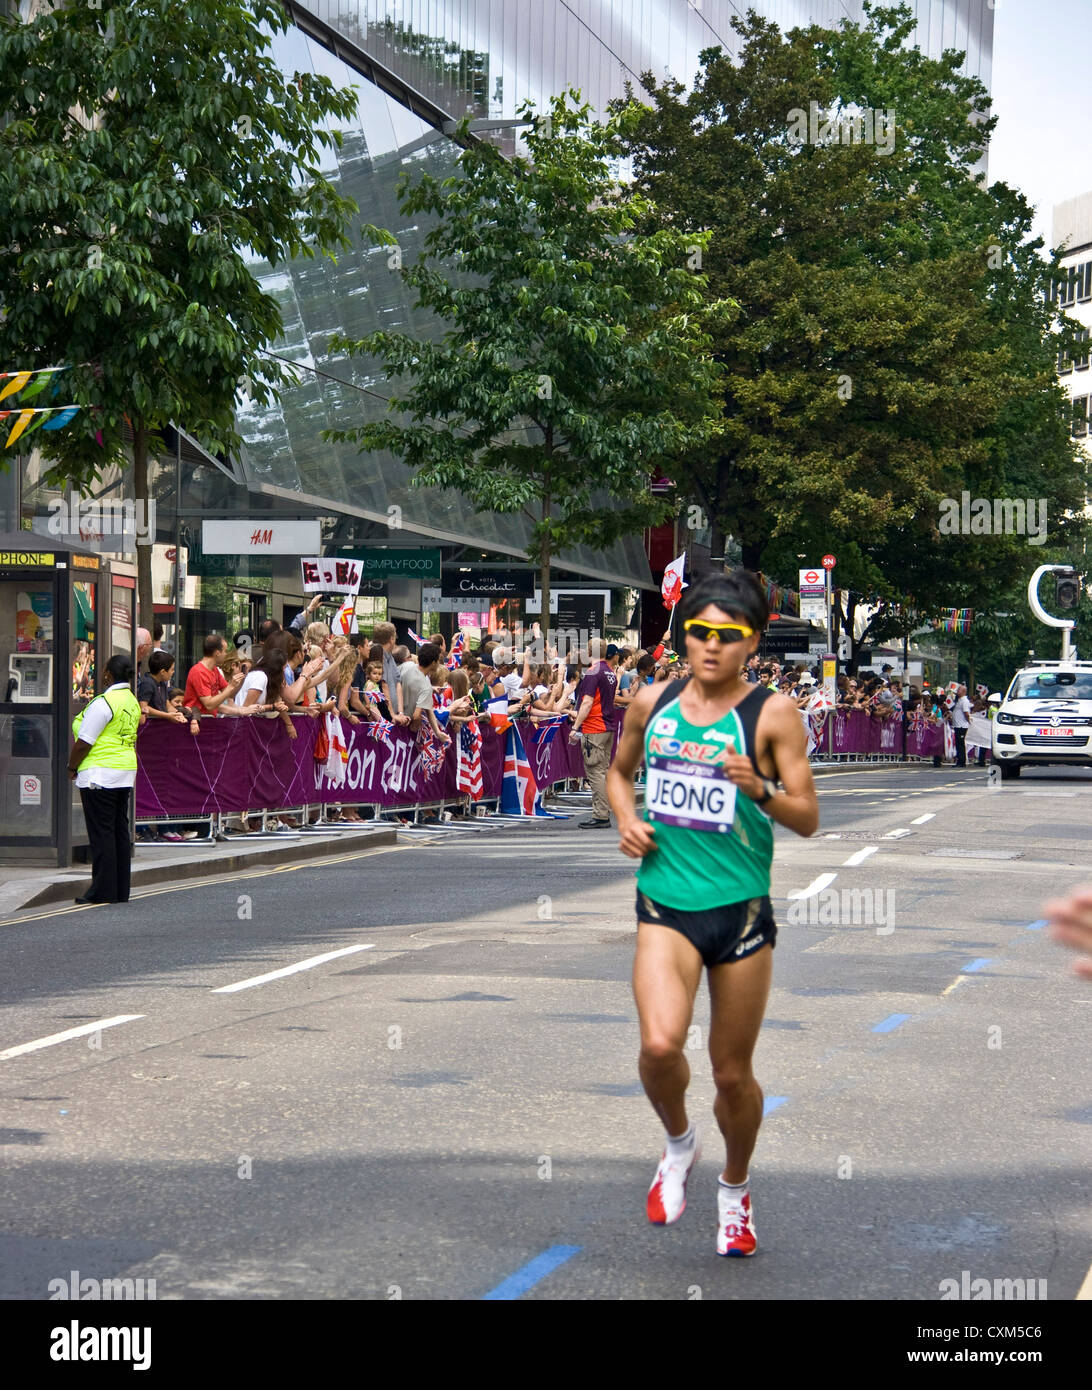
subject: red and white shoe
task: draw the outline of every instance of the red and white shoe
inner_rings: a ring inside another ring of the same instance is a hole
[[[757,1245],[749,1193],[745,1193],[741,1201],[735,1199],[722,1187],[718,1187],[718,1216],[717,1253],[723,1256],[750,1256],[756,1253]]]
[[[661,1225],[672,1224],[680,1218],[686,1208],[686,1190],[689,1177],[701,1154],[700,1135],[696,1130],[694,1144],[688,1157],[670,1160],[666,1147],[648,1193],[646,1206],[649,1223]]]

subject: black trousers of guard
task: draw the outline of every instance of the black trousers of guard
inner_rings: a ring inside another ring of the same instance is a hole
[[[81,789],[80,793],[88,834],[92,863],[92,883],[87,895],[92,901],[124,903],[129,901],[130,891],[131,845],[129,826],[129,804],[132,788],[102,789]]]

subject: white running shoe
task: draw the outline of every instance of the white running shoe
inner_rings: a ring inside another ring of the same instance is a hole
[[[672,1224],[680,1218],[686,1208],[686,1191],[688,1179],[701,1154],[700,1134],[695,1130],[694,1143],[689,1155],[670,1161],[666,1147],[647,1197],[646,1209],[649,1221],[653,1224]]]
[[[718,1185],[718,1217],[717,1254],[724,1256],[750,1256],[757,1252],[757,1244],[749,1192],[743,1195],[742,1201],[735,1199],[722,1186]]]

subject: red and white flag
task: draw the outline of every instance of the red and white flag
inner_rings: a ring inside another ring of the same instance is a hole
[[[355,612],[355,597],[348,594],[331,623],[331,633],[345,636],[358,634],[358,625]]]
[[[341,787],[345,782],[348,751],[343,728],[339,716],[329,711],[325,717],[325,725],[329,749],[327,759],[323,769],[331,785]]]
[[[664,574],[661,591],[664,604],[668,609],[673,609],[679,600],[683,589],[688,586],[683,578],[686,555],[685,551],[681,556],[671,562],[667,567]]]

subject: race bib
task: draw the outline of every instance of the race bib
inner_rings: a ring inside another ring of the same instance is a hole
[[[737,788],[725,775],[719,765],[710,766],[653,756],[648,763],[645,805],[646,816],[650,820],[693,830],[731,833]]]

